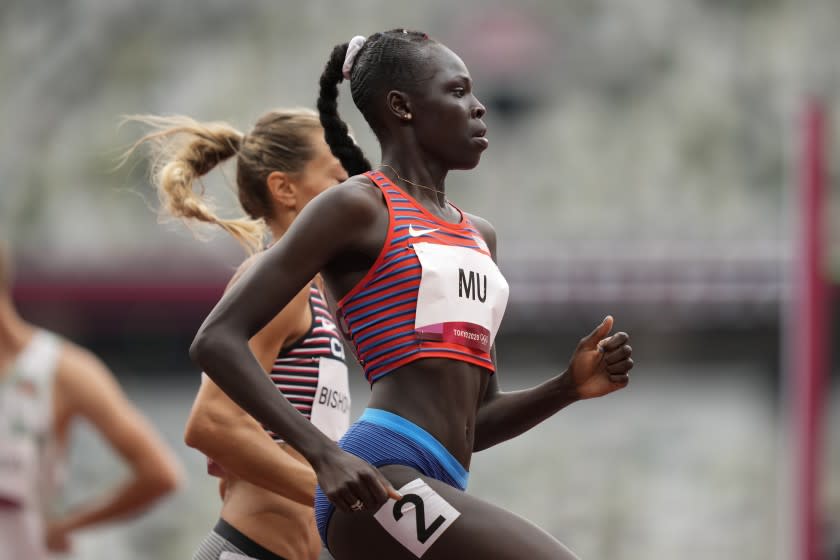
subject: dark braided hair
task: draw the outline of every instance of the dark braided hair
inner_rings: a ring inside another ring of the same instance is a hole
[[[423,49],[434,42],[424,33],[399,29],[395,29],[381,33],[376,33],[368,37],[363,47],[358,53],[351,71],[351,91],[354,102],[373,131],[377,135],[382,125],[377,114],[375,100],[392,88],[406,91],[414,91],[424,63]],[[333,153],[351,176],[371,170],[371,165],[360,148],[349,135],[348,128],[338,113],[338,84],[343,81],[342,69],[348,48],[348,42],[335,46],[320,78],[320,89],[317,106],[326,141]]]

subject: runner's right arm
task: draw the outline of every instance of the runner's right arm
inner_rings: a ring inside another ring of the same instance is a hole
[[[355,177],[318,196],[303,209],[282,239],[264,253],[257,263],[223,296],[202,325],[190,349],[190,356],[236,403],[298,450],[315,469],[322,489],[339,510],[349,512],[352,504],[361,499],[368,510],[377,510],[390,496],[399,496],[378,470],[360,459],[343,451],[304,417],[278,392],[249,348],[248,341],[289,303],[317,273],[328,268],[338,256],[358,253],[371,247],[370,238],[382,232],[373,232],[373,225],[383,216],[381,197],[371,189],[366,179]]]
[[[83,417],[90,422],[132,470],[120,485],[76,507],[61,518],[50,520],[48,528],[48,544],[52,550],[62,550],[68,545],[66,536],[77,530],[140,513],[161,497],[175,490],[182,477],[181,466],[170,449],[166,446],[154,428],[128,399],[107,367],[89,351],[69,343],[64,348],[59,362],[55,384],[55,397],[59,418]]]

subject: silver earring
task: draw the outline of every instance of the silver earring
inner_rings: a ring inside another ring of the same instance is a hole
[[[405,120],[410,120],[412,119],[412,115],[409,113],[410,114],[405,114],[404,117]]]

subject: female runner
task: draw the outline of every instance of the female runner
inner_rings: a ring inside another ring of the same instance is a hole
[[[575,401],[601,396],[628,385],[632,361],[626,333],[609,334],[614,323],[610,316],[580,341],[565,371],[535,388],[514,392],[500,391],[492,344],[508,298],[508,286],[495,263],[496,235],[488,221],[461,211],[445,196],[444,181],[449,170],[474,168],[488,145],[483,106],[475,96],[468,69],[455,53],[422,33],[393,29],[335,47],[321,77],[318,106],[328,145],[353,177],[311,202],[282,239],[220,301],[202,325],[191,348],[191,357],[240,405],[278,433],[307,459],[317,474],[316,518],[322,537],[336,559],[367,558],[459,558],[538,559],[575,558],[560,542],[520,517],[465,493],[471,454],[517,436]],[[338,317],[373,388],[368,409],[337,446],[297,415],[292,405],[271,390],[246,342],[320,270],[338,302]],[[349,78],[353,100],[380,141],[383,164],[374,172],[337,113],[337,84]]]
[[[245,135],[222,123],[203,124],[184,117],[141,117],[137,119],[159,129],[140,140],[154,143],[155,170],[154,180],[168,215],[220,225],[254,254],[241,265],[230,284],[236,282],[260,257],[266,225],[273,241],[280,239],[303,207],[319,193],[347,179],[347,174],[326,145],[316,112],[306,110],[271,111],[258,120],[253,130]],[[219,476],[223,504],[219,521],[194,554],[194,560],[216,560],[229,553],[260,559],[313,560],[322,549],[314,521],[312,505],[316,482],[315,473],[300,454],[242,410],[205,376],[187,423],[185,441],[208,456],[209,471]],[[328,309],[319,279],[311,280],[250,341],[251,350],[280,393],[327,437],[337,441],[349,424],[349,399],[344,351],[334,319]],[[222,219],[193,191],[193,184],[220,163],[236,155],[239,202],[250,218]]]

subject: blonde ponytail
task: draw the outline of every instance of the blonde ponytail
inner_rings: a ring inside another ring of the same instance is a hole
[[[194,184],[222,162],[238,154],[245,135],[224,122],[200,123],[186,116],[167,116],[137,115],[126,117],[125,121],[135,121],[156,129],[139,139],[124,155],[124,162],[142,143],[151,146],[151,177],[159,196],[162,213],[187,221],[194,220],[218,225],[235,238],[250,255],[262,249],[267,227],[262,216],[256,216],[227,219],[217,216],[210,204],[202,198],[203,188],[197,192]]]

